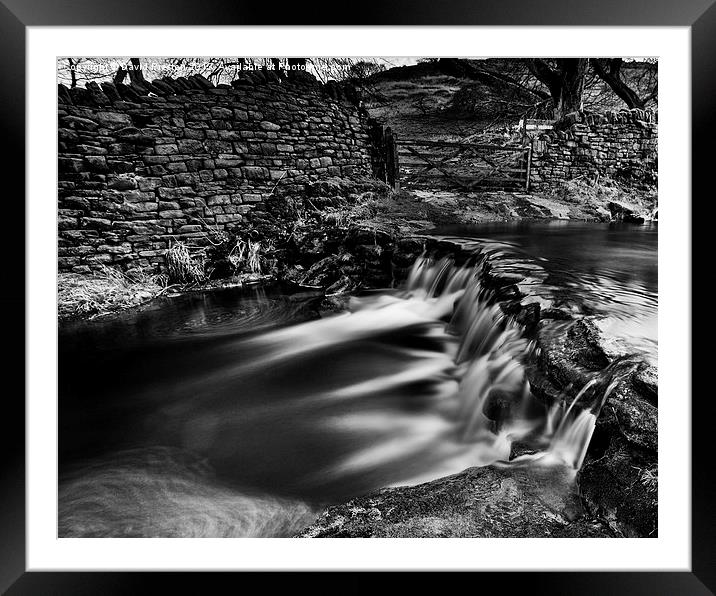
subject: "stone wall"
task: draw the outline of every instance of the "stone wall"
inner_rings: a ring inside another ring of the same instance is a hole
[[[604,114],[570,114],[561,130],[554,130],[537,135],[533,140],[530,186],[533,190],[545,189],[553,184],[582,176],[593,177],[597,174],[617,178],[623,177],[653,183],[656,177],[658,136],[657,114],[651,111],[634,109]]]
[[[175,240],[202,242],[207,226],[228,229],[241,225],[247,213],[274,192],[301,193],[309,182],[334,176],[351,177],[371,175],[370,124],[366,115],[337,84],[320,85],[309,74],[282,79],[259,71],[230,84],[215,86],[201,76],[119,85],[89,83],[86,88],[59,87],[58,122],[59,138],[58,223],[59,227],[59,269],[86,272],[107,263],[131,267],[154,268],[162,263],[164,250]]]

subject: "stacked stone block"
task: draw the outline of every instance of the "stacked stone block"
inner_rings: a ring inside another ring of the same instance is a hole
[[[583,176],[592,178],[596,175],[613,176],[633,168],[657,170],[658,135],[657,114],[651,111],[635,109],[603,114],[574,114],[572,123],[564,130],[547,132],[536,137],[532,142],[531,189],[544,190],[561,182]]]
[[[58,124],[58,217],[60,270],[86,272],[106,264],[152,269],[162,265],[164,252],[173,241],[206,242],[207,231],[240,228],[247,214],[274,192],[302,194],[308,182],[335,176],[350,177],[371,175],[371,148],[367,115],[332,87],[326,88],[310,77],[281,80],[259,74],[228,85],[215,86],[201,76],[162,80],[130,85],[88,84],[86,88],[69,89],[59,85]]]

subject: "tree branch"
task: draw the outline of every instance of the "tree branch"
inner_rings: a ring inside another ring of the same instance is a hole
[[[592,67],[597,74],[615,93],[619,97],[625,102],[630,109],[637,108],[643,109],[646,101],[641,99],[633,89],[631,89],[621,77],[621,72],[622,58],[608,59],[610,60],[596,59],[591,60]]]
[[[556,106],[561,95],[561,78],[558,72],[553,69],[545,60],[537,58],[532,58],[524,60],[529,71],[548,88]]]

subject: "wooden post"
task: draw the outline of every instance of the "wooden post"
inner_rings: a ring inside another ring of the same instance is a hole
[[[532,151],[532,145],[530,144],[527,151],[526,179],[525,190],[527,192],[529,192],[530,188],[531,163]]]
[[[391,127],[386,127],[384,130],[383,146],[385,163],[385,182],[392,187],[394,183],[393,145],[393,136]]]
[[[384,140],[386,168],[386,183],[390,185],[396,193],[399,189],[399,162],[398,155],[397,136],[390,127],[386,127],[384,134]]]
[[[393,188],[395,192],[399,192],[400,188],[400,171],[399,154],[398,139],[398,135],[394,133],[393,136],[393,153],[394,175],[394,181]]]
[[[386,181],[386,169],[385,146],[385,128],[379,123],[373,120],[369,130],[369,134],[372,147],[371,156],[373,176],[378,180]]]
[[[373,121],[369,131],[372,147],[372,164],[373,176],[391,186],[392,189],[397,192],[400,187],[399,177],[400,177],[399,169],[397,135],[391,129],[378,122]]]

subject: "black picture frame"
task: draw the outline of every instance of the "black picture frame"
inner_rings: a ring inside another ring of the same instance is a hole
[[[4,82],[0,86],[4,139],[5,203],[8,217],[2,231],[6,252],[2,270],[9,284],[2,296],[8,350],[3,359],[5,387],[3,409],[5,422],[2,434],[0,530],[0,589],[10,594],[129,594],[154,590],[154,583],[166,590],[178,580],[184,588],[211,594],[210,582],[226,578],[227,574],[25,572],[25,504],[24,375],[25,317],[33,316],[26,308],[24,260],[17,256],[24,246],[24,177],[18,173],[25,171],[25,42],[27,26],[178,25],[368,25],[583,26],[680,26],[692,28],[692,169],[693,193],[705,206],[710,195],[712,142],[716,85],[716,0],[607,0],[577,4],[569,0],[506,0],[500,2],[405,0],[390,3],[362,2],[341,14],[336,3],[320,1],[285,6],[215,0],[75,0],[71,3],[54,0],[1,0],[0,5],[0,45],[2,49]],[[714,400],[710,394],[696,395],[692,403],[692,572],[655,572],[481,573],[479,578],[469,578],[475,589],[489,589],[493,583],[509,593],[590,594],[716,594],[716,493],[708,483],[712,474],[709,462],[712,444],[708,427],[714,418]],[[365,591],[385,580],[371,573],[351,572],[350,576],[320,578],[340,591]],[[307,573],[284,573],[256,578],[263,591],[284,587],[315,586],[318,579]],[[466,579],[416,576],[423,589],[445,589],[445,582]],[[703,355],[694,352],[695,370],[704,370]],[[693,312],[706,312],[698,306],[704,297],[694,294]],[[251,578],[229,579],[235,589]],[[684,395],[664,397],[686,401],[692,396]],[[668,250],[668,239],[664,240],[659,250]],[[707,219],[700,213],[693,223]]]

